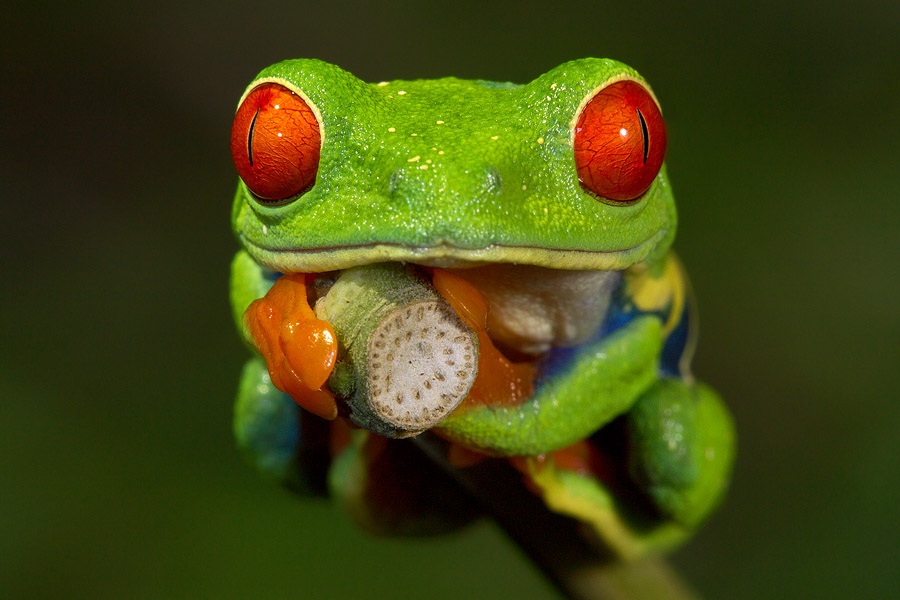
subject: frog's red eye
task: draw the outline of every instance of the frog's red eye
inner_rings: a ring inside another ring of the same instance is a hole
[[[583,186],[601,197],[618,202],[628,202],[640,197],[649,187],[658,173],[663,161],[666,143],[666,132],[660,111],[655,101],[646,88],[631,80],[623,80],[611,84],[599,91],[586,105],[579,116],[574,135],[574,151],[578,177]]]
[[[321,139],[318,120],[311,109],[298,94],[277,83],[265,83],[256,87],[246,96],[235,115],[231,136],[231,150],[238,174],[252,192],[261,199],[274,202],[289,199],[310,187],[315,180],[319,159]]]

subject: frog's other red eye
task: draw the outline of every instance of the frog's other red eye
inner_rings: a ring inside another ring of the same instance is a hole
[[[610,84],[598,92],[586,105],[579,116],[574,134],[574,151],[578,177],[583,186],[601,197],[618,202],[627,202],[637,199],[649,188],[660,169],[664,158],[666,142],[666,133],[659,107],[646,88],[630,79]]]
[[[274,83],[265,83],[256,87],[247,95],[238,109],[234,119],[231,136],[231,150],[238,174],[252,192],[261,199],[272,202],[286,200],[304,191],[314,183],[319,160],[321,140],[319,124],[315,114],[299,95],[284,86]]]

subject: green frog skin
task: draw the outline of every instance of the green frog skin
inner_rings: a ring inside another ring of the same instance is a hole
[[[240,99],[232,133],[232,150],[240,179],[232,210],[232,227],[242,247],[232,263],[231,300],[236,324],[248,343],[258,348],[242,321],[246,309],[284,275],[334,273],[362,265],[397,262],[447,271],[475,287],[490,303],[487,332],[504,355],[535,364],[534,392],[524,402],[456,411],[434,430],[464,451],[511,459],[541,493],[549,509],[584,521],[625,559],[673,546],[690,535],[721,499],[729,479],[734,451],[734,427],[718,395],[690,375],[696,321],[685,271],[670,249],[676,231],[676,209],[664,162],[665,130],[657,100],[646,81],[630,67],[610,59],[581,59],[562,64],[525,85],[454,79],[365,83],[340,68],[314,59],[282,61],[260,72]],[[409,531],[396,514],[390,527],[381,522],[370,492],[386,469],[373,458],[374,434],[361,429],[345,432],[340,450],[326,451],[342,416],[330,424],[300,407],[275,386],[263,360],[255,356],[244,368],[235,413],[235,432],[240,447],[263,474],[301,491],[320,488],[326,470],[329,491],[370,529]]]

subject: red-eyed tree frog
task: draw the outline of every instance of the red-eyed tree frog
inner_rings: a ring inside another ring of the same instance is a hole
[[[452,78],[366,83],[330,63],[306,59],[284,61],[262,70],[239,99],[230,145],[240,179],[232,210],[232,225],[241,247],[232,264],[231,299],[236,325],[256,353],[243,370],[235,413],[237,443],[261,472],[299,491],[331,493],[371,530],[415,534],[454,526],[472,517],[473,509],[406,452],[398,438],[423,432],[370,427],[350,410],[334,370],[344,350],[316,304],[336,277],[365,265],[391,263],[411,269],[446,297],[480,341],[477,379],[463,402],[427,430],[450,443],[450,455],[460,469],[483,460],[510,460],[551,511],[581,520],[624,559],[671,547],[692,533],[719,501],[729,481],[734,451],[734,429],[729,413],[715,392],[692,377],[689,367],[696,337],[696,317],[685,272],[670,248],[676,231],[676,209],[665,166],[666,132],[659,104],[648,83],[630,67],[608,58],[566,62],[524,85]]]

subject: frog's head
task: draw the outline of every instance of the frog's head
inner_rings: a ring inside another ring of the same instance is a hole
[[[232,212],[235,231],[251,255],[264,265],[281,272],[320,272],[383,261],[407,261],[430,266],[459,267],[511,262],[560,269],[618,270],[665,253],[675,233],[675,206],[664,168],[665,132],[657,103],[647,83],[627,65],[608,59],[584,59],[563,64],[525,85],[446,79],[367,84],[335,66],[316,60],[289,60],[266,68],[250,85],[240,101],[232,134],[232,151],[241,178]]]

